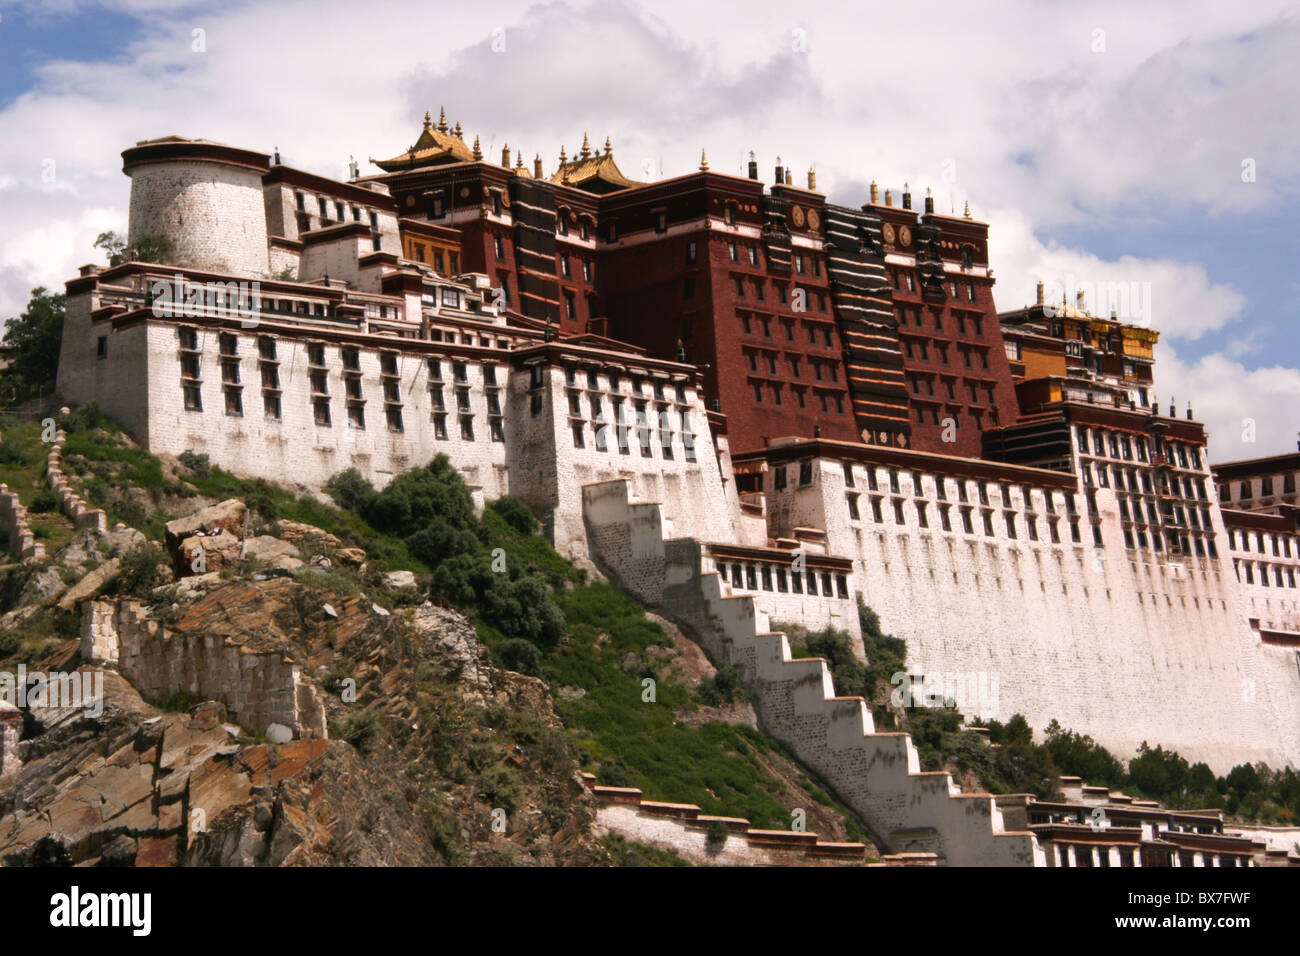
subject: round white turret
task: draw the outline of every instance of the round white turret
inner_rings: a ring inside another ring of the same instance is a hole
[[[170,243],[169,264],[232,275],[262,277],[268,272],[268,243],[262,176],[269,168],[269,155],[202,140],[168,137],[139,143],[123,152],[123,171],[132,178],[128,243],[132,247],[145,236],[162,236]]]

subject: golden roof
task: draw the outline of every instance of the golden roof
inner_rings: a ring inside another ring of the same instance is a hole
[[[562,148],[560,165],[549,181],[597,193],[606,193],[645,184],[626,178],[618,168],[612,156],[612,146],[610,140],[606,139],[604,153],[591,152],[586,134],[584,134],[583,146],[579,155],[569,162]]]
[[[461,138],[448,130],[444,110],[440,122],[436,127],[432,124],[430,114],[426,112],[422,132],[416,142],[405,152],[386,160],[377,160],[372,157],[370,161],[387,172],[394,172],[415,167],[456,162],[468,162],[476,160],[473,152]]]

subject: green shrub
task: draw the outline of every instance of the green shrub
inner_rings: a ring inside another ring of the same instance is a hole
[[[33,498],[29,510],[34,513],[57,513],[60,506],[59,497],[53,489],[43,487]]]
[[[541,652],[535,644],[528,640],[516,637],[494,646],[493,653],[501,667],[531,676],[540,676],[542,660]]]
[[[326,484],[326,490],[340,507],[361,514],[369,508],[376,495],[375,489],[360,473],[356,468],[349,468],[332,476]]]
[[[375,712],[367,708],[357,711],[351,712],[341,721],[329,728],[330,737],[347,741],[362,754],[368,754],[372,749],[376,735],[380,728],[381,717]]]
[[[521,534],[528,535],[533,534],[536,528],[536,521],[527,505],[521,500],[515,497],[506,495],[491,503],[488,507],[501,517],[512,528]]]
[[[747,699],[747,694],[740,671],[732,665],[722,665],[713,676],[702,680],[698,689],[698,694],[706,704],[716,707],[731,703],[737,699]]]
[[[28,461],[27,452],[16,442],[7,436],[0,437],[0,465],[12,465],[25,466]]]
[[[189,450],[185,450],[177,458],[183,466],[200,477],[206,477],[212,472],[209,457],[206,453],[199,454]]]
[[[728,839],[730,834],[730,830],[725,822],[718,820],[714,820],[710,825],[706,833],[706,842],[709,847],[715,850],[719,850],[724,846]]]
[[[128,595],[144,599],[149,597],[153,589],[167,583],[167,575],[165,569],[169,567],[170,563],[165,553],[146,544],[134,548],[122,556],[117,577],[110,586],[112,593],[119,595]]]
[[[521,807],[523,796],[523,788],[517,773],[511,768],[501,765],[495,765],[486,769],[479,778],[479,796],[493,807],[506,809],[507,814],[512,814]]]
[[[58,417],[57,421],[58,427],[64,430],[70,436],[76,432],[86,432],[102,428],[111,423],[102,412],[96,402],[92,401],[73,410],[70,414]]]

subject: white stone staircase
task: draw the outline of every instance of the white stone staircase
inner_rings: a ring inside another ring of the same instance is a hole
[[[948,865],[1045,866],[1044,854],[1031,833],[1007,830],[991,794],[963,794],[947,772],[922,772],[917,751],[906,732],[877,732],[865,701],[859,697],[836,697],[828,667],[821,658],[793,659],[786,635],[770,630],[768,618],[749,595],[730,596],[730,587],[714,572],[702,572],[702,543],[690,538],[665,540],[659,504],[630,502],[628,481],[622,479],[585,485],[582,491],[591,558],[618,585],[683,627],[720,663],[730,663],[742,672],[765,731],[783,744],[865,820],[879,846],[889,852],[935,852]]]

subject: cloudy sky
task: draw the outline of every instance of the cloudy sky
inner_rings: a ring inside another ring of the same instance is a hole
[[[186,4],[133,0],[93,4],[70,0],[0,1],[0,317],[18,313],[36,284],[59,288],[79,264],[101,260],[91,242],[105,228],[125,232],[129,182],[121,172],[120,151],[134,141],[175,133],[281,152],[285,162],[341,178],[350,158],[388,157],[415,140],[424,110],[441,106],[495,157],[506,142],[554,168],[560,149],[612,139],[618,164],[635,179],[694,170],[703,147],[714,170],[740,172],[751,149],[768,177],[778,155],[802,177],[810,165],[832,201],[860,205],[873,178],[898,193],[907,181],[917,198],[932,187],[939,211],[971,209],[990,225],[997,306],[1007,310],[1032,300],[1034,283],[1129,283],[1161,332],[1155,391],[1210,424],[1212,459],[1229,460],[1293,450],[1300,421],[1300,286],[1296,224],[1300,206],[1300,5],[1274,2],[944,3],[701,2],[697,0],[431,3],[344,2]]]

